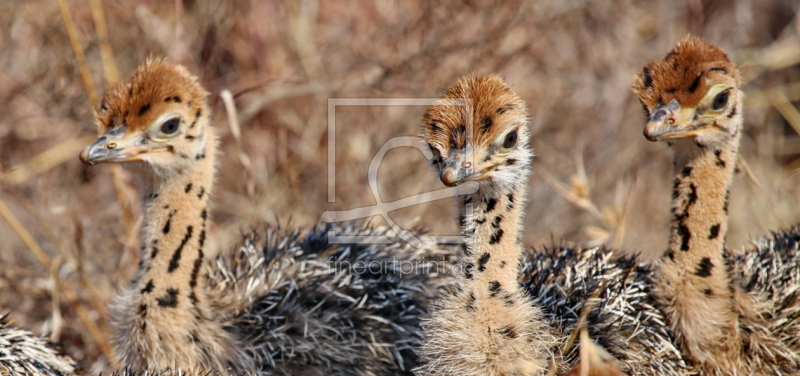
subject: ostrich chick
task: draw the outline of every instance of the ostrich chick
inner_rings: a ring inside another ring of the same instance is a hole
[[[779,250],[766,247],[745,257],[734,258],[724,250],[728,226],[728,201],[742,130],[742,81],[737,69],[723,50],[696,37],[686,36],[664,59],[649,62],[634,79],[633,90],[644,107],[648,121],[643,133],[648,140],[666,142],[674,152],[671,234],[669,244],[658,271],[654,292],[658,297],[684,354],[707,375],[761,374],[796,374],[800,369],[800,345],[796,339],[800,333],[797,268],[797,245]],[[752,258],[760,260],[749,265],[763,265],[764,269],[742,265]],[[766,281],[758,274],[773,273]]]
[[[80,159],[87,164],[122,163],[132,171],[144,193],[143,227],[141,231],[141,262],[132,284],[115,298],[111,308],[112,341],[121,365],[137,371],[175,368],[202,373],[218,373],[274,375],[385,375],[408,374],[417,365],[413,347],[420,337],[420,317],[424,317],[428,299],[427,284],[435,285],[436,273],[407,274],[392,269],[398,264],[434,259],[439,248],[414,248],[402,242],[386,245],[362,244],[329,244],[330,231],[343,236],[387,236],[388,229],[318,224],[305,232],[271,228],[244,239],[239,251],[208,266],[205,259],[209,196],[212,190],[217,141],[210,120],[205,91],[185,68],[153,59],[138,68],[130,79],[109,89],[95,112],[101,136],[81,152]],[[351,266],[366,262],[384,266],[380,272],[361,272]]]

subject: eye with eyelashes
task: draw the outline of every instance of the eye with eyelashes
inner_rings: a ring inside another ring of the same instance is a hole
[[[723,91],[716,95],[712,103],[711,107],[713,111],[720,111],[726,107],[728,103],[730,89]]]
[[[507,134],[503,143],[503,148],[506,149],[510,149],[516,146],[518,139],[518,130],[515,129],[515,130]]]
[[[428,145],[433,155],[431,159],[431,162],[435,165],[439,164],[442,160],[441,151],[440,153],[439,149],[428,143]]]
[[[181,122],[179,118],[172,118],[162,123],[159,130],[160,136],[164,136],[168,137],[172,136],[176,134],[180,128]]]

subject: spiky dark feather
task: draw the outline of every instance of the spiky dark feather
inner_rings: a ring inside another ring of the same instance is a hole
[[[59,376],[71,374],[75,371],[75,364],[73,360],[56,349],[44,339],[36,336],[29,332],[11,327],[6,321],[6,315],[0,315],[0,375],[21,376]]]
[[[420,320],[427,316],[429,302],[435,291],[447,278],[434,270],[406,274],[401,272],[401,262],[421,263],[451,258],[455,251],[447,252],[438,247],[425,246],[416,249],[404,242],[389,244],[327,244],[327,233],[335,228],[330,225],[319,225],[302,233],[295,231],[288,232],[272,227],[257,236],[249,236],[233,257],[217,260],[214,270],[209,276],[209,290],[216,292],[219,307],[227,306],[231,313],[230,331],[234,332],[247,353],[253,357],[259,368],[255,372],[265,375],[384,375],[409,374],[418,363],[413,349],[420,337]],[[387,228],[336,226],[336,235],[387,235]],[[358,265],[375,266],[371,271],[346,266]]]
[[[656,305],[650,291],[652,284],[652,272],[648,264],[639,261],[634,257],[618,257],[613,251],[603,248],[581,249],[560,247],[552,250],[530,251],[523,261],[524,267],[521,278],[529,294],[537,300],[545,317],[556,330],[567,335],[581,328],[576,326],[584,309],[597,289],[601,289],[599,297],[587,318],[590,337],[619,361],[623,371],[631,375],[682,375],[691,370],[684,361],[666,325],[664,315]],[[565,365],[573,365],[578,359],[578,346],[574,346],[565,356]]]

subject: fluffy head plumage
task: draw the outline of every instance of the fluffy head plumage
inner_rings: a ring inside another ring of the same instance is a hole
[[[738,135],[741,124],[741,110],[740,105],[743,94],[739,89],[742,83],[739,73],[725,52],[720,48],[694,36],[686,36],[668,53],[664,59],[651,61],[634,78],[633,89],[644,108],[649,121],[644,133],[649,140],[654,141],[694,137],[698,145],[710,145],[728,142]]]
[[[169,63],[161,59],[148,59],[145,63],[138,67],[129,80],[118,83],[109,89],[95,109],[96,120],[100,133],[116,127],[125,126],[128,132],[135,132],[145,130],[157,119],[159,115],[169,111],[181,112],[190,115],[207,113],[205,99],[208,94],[199,83],[196,77],[189,73],[185,67]]]
[[[433,103],[425,113],[420,126],[420,135],[430,146],[434,154],[433,164],[444,184],[454,186],[466,181],[493,182],[501,187],[518,179],[520,170],[526,168],[532,154],[527,146],[528,138],[528,110],[521,98],[508,87],[502,79],[495,75],[463,77],[450,87],[441,98]]]
[[[127,165],[152,182],[192,168],[208,156],[212,156],[216,144],[212,129],[208,128],[209,111],[206,101],[207,93],[198,82],[197,78],[189,73],[183,66],[175,65],[159,59],[150,59],[139,67],[127,81],[119,83],[109,89],[95,110],[95,117],[101,136],[81,152],[80,159],[87,164],[128,162]]]
[[[676,98],[683,107],[697,107],[711,87],[718,82],[727,82],[730,86],[739,87],[741,83],[741,78],[738,71],[726,53],[719,47],[711,44],[697,37],[689,35],[681,40],[663,59],[650,61],[634,78],[633,90],[641,102],[647,109],[651,109],[658,103],[667,104]]]

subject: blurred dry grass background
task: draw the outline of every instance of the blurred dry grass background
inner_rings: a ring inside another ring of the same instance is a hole
[[[499,72],[529,104],[532,116],[532,145],[537,151],[526,224],[527,244],[539,246],[555,243],[620,245],[627,250],[657,255],[666,247],[671,157],[665,145],[646,142],[641,133],[645,122],[640,105],[629,90],[632,75],[648,60],[660,58],[689,31],[725,48],[740,67],[747,82],[746,129],[741,152],[749,167],[736,175],[732,196],[729,247],[736,249],[751,239],[800,221],[800,66],[800,23],[795,0],[591,1],[587,0],[450,2],[361,0],[334,2],[310,0],[216,2],[212,1],[4,0],[0,5],[0,198],[8,206],[0,222],[0,313],[10,311],[15,324],[38,333],[52,332],[83,365],[95,370],[108,369],[101,349],[107,329],[105,305],[116,289],[130,279],[138,259],[137,240],[138,198],[127,175],[104,166],[88,168],[78,163],[77,151],[94,136],[90,92],[82,78],[60,5],[71,15],[77,41],[84,51],[88,77],[99,95],[117,75],[124,80],[147,56],[164,56],[189,66],[210,92],[222,153],[214,197],[212,245],[223,252],[234,247],[242,232],[265,221],[304,226],[318,221],[323,211],[373,205],[365,177],[371,158],[389,137],[414,134],[424,107],[345,107],[336,111],[336,203],[327,203],[327,99],[347,97],[436,97],[460,75]],[[378,176],[384,202],[443,187],[428,170],[422,154],[411,149],[390,151]],[[400,225],[423,224],[444,235],[456,232],[450,200],[394,211],[392,216]],[[232,134],[219,93],[225,88],[235,93],[241,127],[240,143]],[[20,228],[30,233],[30,239],[20,239]],[[20,220],[15,230],[8,218]]]

